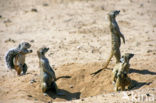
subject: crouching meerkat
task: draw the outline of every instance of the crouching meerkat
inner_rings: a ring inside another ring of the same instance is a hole
[[[120,60],[120,63],[117,63],[114,67],[112,72],[113,74],[113,82],[115,85],[115,89],[116,91],[120,90],[124,91],[122,90],[125,90],[126,85],[129,89],[131,86],[131,80],[128,76],[128,73],[130,65],[129,63],[130,59],[135,55],[130,53],[124,53],[126,54],[122,56]]]
[[[5,56],[5,60],[6,64],[9,69],[15,69],[17,73],[17,75],[21,75],[21,71],[23,75],[24,74],[27,72],[27,66],[25,62],[26,53],[27,54],[32,53],[32,50],[28,50],[31,46],[32,45],[27,42],[23,42],[19,44],[17,48],[10,49],[6,54]]]
[[[48,52],[49,48],[45,47],[41,47],[43,48],[40,48],[37,52],[39,60],[40,73],[41,85],[42,91],[44,94],[44,95],[48,94],[46,92],[51,89],[58,95],[62,95],[59,93],[58,94],[58,90],[57,85],[55,81],[57,80],[56,77],[55,73],[51,66],[50,66],[48,58],[46,58],[45,54]]]

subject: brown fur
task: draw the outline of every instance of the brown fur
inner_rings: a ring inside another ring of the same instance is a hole
[[[40,72],[40,76],[41,82],[42,92],[46,94],[47,90],[51,89],[51,88],[53,89],[56,94],[57,92],[57,87],[56,82],[55,84],[56,78],[55,73],[51,67],[48,60],[45,55],[45,54],[49,49],[50,48],[43,47],[41,48],[37,51],[37,52],[39,60]]]
[[[131,84],[131,80],[128,76],[128,73],[130,65],[129,63],[130,59],[135,55],[130,53],[125,53],[124,57],[123,55],[119,64],[118,62],[114,67],[113,70],[112,74],[113,72],[113,83],[115,83],[115,90],[117,91],[121,89],[121,90],[125,90],[125,87],[128,86],[128,88]]]
[[[18,47],[14,49],[9,50],[5,57],[6,61],[6,63],[9,69],[15,69],[17,73],[17,75],[21,75],[21,73],[22,71],[24,75],[27,71],[27,66],[25,62],[26,53],[27,54],[32,53],[32,50],[28,50],[29,47],[30,49],[31,45],[27,42],[23,42],[21,43],[20,43]]]
[[[125,39],[123,35],[120,31],[120,29],[116,21],[116,16],[121,12],[119,11],[116,10],[112,11],[109,13],[110,27],[111,32],[112,44],[110,55],[108,59],[107,60],[107,61],[103,67],[103,68],[107,68],[108,65],[112,57],[115,56],[116,60],[116,63],[119,63],[120,61],[121,54],[120,51],[120,47],[121,43],[120,36],[122,38],[124,43],[125,43]]]

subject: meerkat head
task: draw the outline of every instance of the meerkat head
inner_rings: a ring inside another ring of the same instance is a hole
[[[129,60],[135,55],[131,53],[125,53],[125,57]]]
[[[37,52],[38,56],[41,57],[39,56],[44,56],[47,51],[48,53],[49,48],[45,47],[40,48]]]
[[[131,53],[125,53],[121,58],[120,60],[122,63],[126,62],[130,62],[128,61],[135,55]]]
[[[110,18],[115,18],[120,12],[120,10],[114,10],[110,12],[108,13],[110,14],[108,14]]]
[[[21,42],[18,47],[21,49],[27,49],[31,47],[31,46],[32,45],[27,42]]]

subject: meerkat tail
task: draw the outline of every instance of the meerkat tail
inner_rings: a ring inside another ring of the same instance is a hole
[[[17,50],[13,49],[10,49],[5,55],[5,60],[7,68],[12,69],[14,68],[13,58],[14,60],[14,58],[17,54],[18,53]]]
[[[57,78],[56,78],[55,82],[56,81],[62,78],[66,78],[67,79],[72,77],[70,76],[61,76]]]
[[[108,66],[110,61],[113,56],[113,51],[111,51],[111,53],[105,64],[103,64],[103,68],[102,69],[108,68],[106,67]]]
[[[111,50],[111,53],[108,59],[107,60],[106,64],[104,65],[102,69],[97,70],[97,71],[90,74],[91,75],[95,75],[99,73],[104,69],[107,68],[108,65],[110,61],[113,56],[113,52]]]

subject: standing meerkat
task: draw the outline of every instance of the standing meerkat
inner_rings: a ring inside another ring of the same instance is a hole
[[[121,43],[120,36],[125,44],[125,40],[124,36],[120,31],[120,29],[117,23],[116,18],[116,16],[121,12],[118,10],[114,10],[112,11],[108,14],[110,23],[111,38],[111,45],[112,43],[111,47],[111,51],[109,56],[106,62],[103,66],[103,68],[91,74],[92,75],[94,75],[100,72],[104,69],[107,68],[108,65],[112,57],[115,56],[116,60],[116,63],[120,62],[121,53],[120,52],[120,47]]]
[[[47,91],[47,90],[52,89],[53,89],[56,94],[58,94],[57,90],[57,86],[55,82],[56,80],[56,76],[54,71],[51,67],[49,63],[49,61],[47,57],[46,59],[45,53],[48,52],[49,48],[43,47],[41,48],[40,48],[37,52],[39,60],[40,72],[41,85],[42,91],[44,94],[45,96]]]
[[[118,91],[121,86],[121,90],[125,90],[125,87],[128,86],[130,87],[131,83],[131,79],[128,77],[128,73],[130,65],[129,63],[130,59],[135,55],[130,53],[126,53],[121,57],[120,62],[121,63],[117,63],[114,67],[112,72],[113,74],[113,84],[115,84],[115,90]]]
[[[25,58],[26,54],[32,53],[32,50],[27,50],[32,46],[27,42],[23,42],[21,43],[20,43],[18,47],[13,49],[11,49],[6,53],[5,60],[6,64],[9,69],[15,69],[17,73],[17,75],[21,75],[21,71],[23,75],[24,74],[27,72],[27,66],[25,62]]]
[[[117,10],[113,10],[115,11],[111,11],[109,14],[110,25],[111,37],[111,44],[112,44],[111,48],[111,52],[109,58],[108,58],[106,63],[103,68],[107,68],[108,65],[112,57],[115,56],[116,60],[116,63],[120,62],[121,53],[120,52],[120,47],[121,43],[120,36],[125,44],[125,40],[124,36],[120,31],[120,29],[118,25],[116,20],[116,16],[121,12]]]

